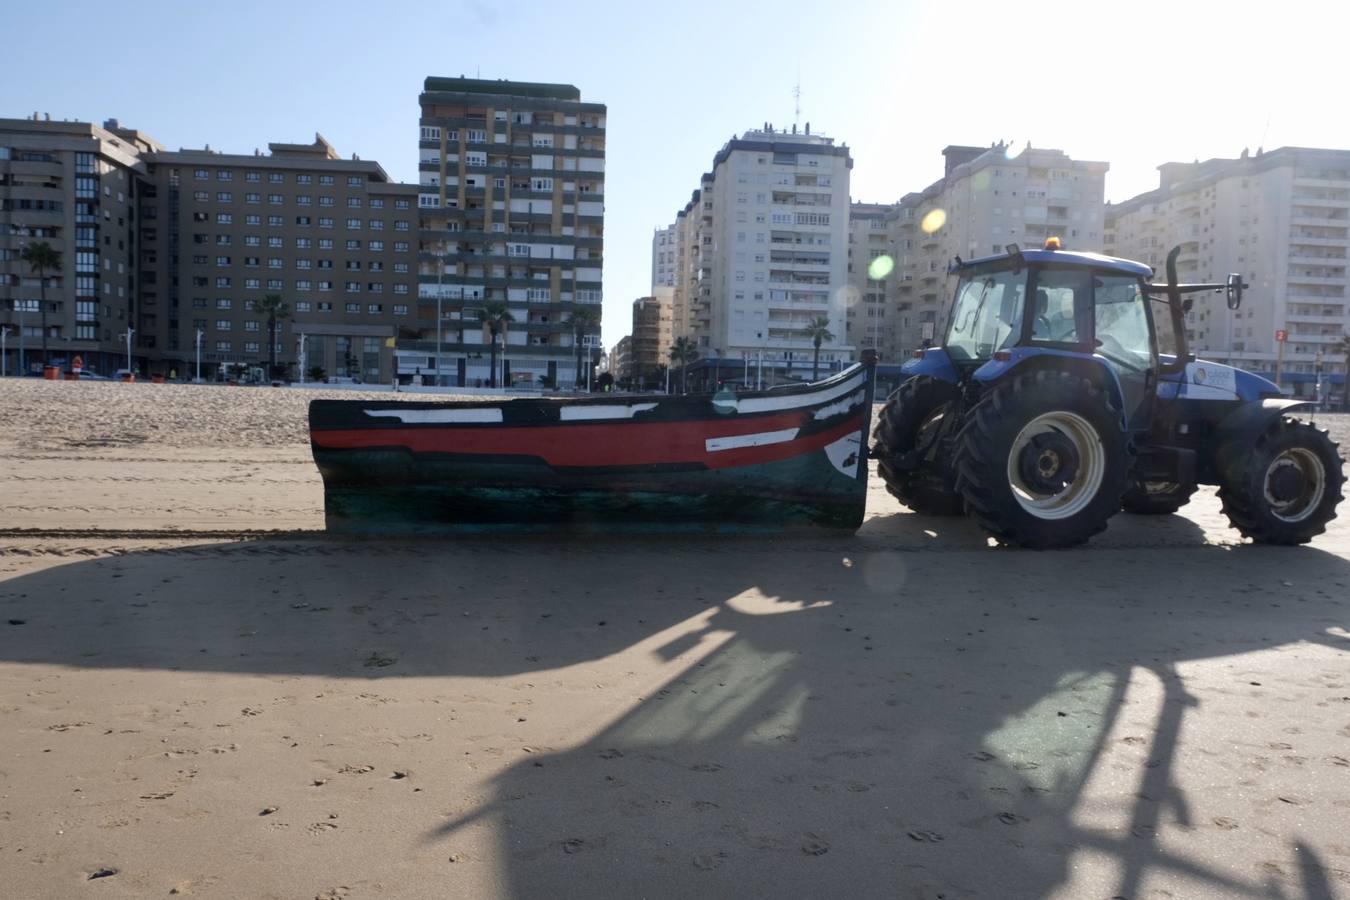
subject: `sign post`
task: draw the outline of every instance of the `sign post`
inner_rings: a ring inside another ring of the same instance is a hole
[[[1277,343],[1277,359],[1275,369],[1275,382],[1279,388],[1282,373],[1285,345],[1287,341],[1287,330],[1275,330],[1275,339]]]

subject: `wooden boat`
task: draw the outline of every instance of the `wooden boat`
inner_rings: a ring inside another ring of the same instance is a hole
[[[788,530],[806,525],[855,530],[863,520],[874,364],[858,364],[826,380],[763,391],[676,396],[631,395],[446,402],[313,400],[309,412],[313,455],[324,480],[327,528],[331,531],[354,533],[521,531],[572,529],[633,532]]]

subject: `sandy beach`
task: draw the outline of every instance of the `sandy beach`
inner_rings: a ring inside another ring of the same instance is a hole
[[[1049,554],[995,549],[969,521],[913,516],[872,479],[867,522],[856,536],[780,539],[524,538],[435,541],[344,541],[323,535],[322,486],[309,454],[304,409],[316,391],[174,385],[71,384],[9,379],[0,384],[0,897],[426,898],[649,897],[1350,898],[1350,514],[1305,548],[1251,547],[1229,528],[1208,488],[1177,517],[1120,516],[1088,547]],[[1318,417],[1349,447],[1350,417]]]

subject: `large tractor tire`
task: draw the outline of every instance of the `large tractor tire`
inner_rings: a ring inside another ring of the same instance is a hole
[[[1109,518],[1119,511],[1129,469],[1130,447],[1118,408],[1091,381],[1063,372],[1041,371],[1008,379],[988,392],[967,418],[956,450],[957,486],[971,515],[1000,543],[1038,549],[1062,548],[1082,543],[1106,528]]]
[[[959,515],[964,512],[962,499],[954,488],[955,474],[949,459],[935,447],[947,416],[957,414],[960,406],[960,391],[955,385],[927,376],[915,376],[904,382],[888,399],[879,416],[875,434],[877,441],[873,451],[878,461],[878,470],[890,493],[904,505],[918,513],[930,515]]]
[[[1335,517],[1345,480],[1337,444],[1331,441],[1327,432],[1294,418],[1282,417],[1271,424],[1253,444],[1238,441],[1219,451],[1222,482],[1219,492],[1223,510],[1232,525],[1253,542],[1286,545],[1304,544],[1325,530],[1327,523]]]
[[[1162,515],[1174,513],[1187,504],[1199,487],[1193,483],[1167,483],[1132,481],[1122,498],[1122,507],[1127,512],[1137,514]]]

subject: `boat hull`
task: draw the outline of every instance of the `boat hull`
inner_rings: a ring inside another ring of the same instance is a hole
[[[871,367],[858,366],[828,381],[781,391],[693,396],[515,400],[492,403],[417,403],[315,400],[310,409],[312,449],[325,484],[326,521],[329,531],[366,534],[576,531],[605,532],[758,532],[820,527],[853,530],[862,523],[866,492],[866,443],[872,399]]]

